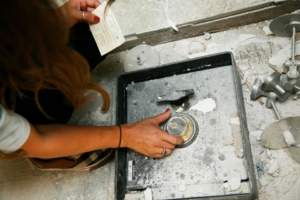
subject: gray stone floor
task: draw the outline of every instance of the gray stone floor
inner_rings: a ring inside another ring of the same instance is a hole
[[[0,161],[0,199],[16,199],[20,200],[24,199],[45,199],[49,200],[82,199],[112,200],[114,197],[114,162],[92,172],[43,172],[32,168],[24,158],[10,161]],[[272,73],[273,69],[269,67],[268,60],[285,46],[290,44],[290,39],[273,36],[268,36],[263,32],[263,27],[269,25],[270,21],[265,21],[258,23],[244,26],[213,34],[211,40],[205,40],[202,36],[159,45],[154,47],[159,52],[161,65],[186,60],[195,53],[205,52],[209,54],[225,51],[232,51],[238,64],[251,84],[256,76],[263,80],[266,76]],[[261,105],[256,101],[249,101],[250,90],[243,84],[243,91],[253,156],[253,160],[255,164],[259,161],[263,161],[265,168],[265,172],[257,181],[261,200],[271,200],[276,199],[295,200],[297,193],[300,189],[300,165],[294,162],[290,157],[286,149],[280,150],[268,150],[260,145],[260,141],[257,138],[257,133],[262,131],[270,124],[276,121],[276,117],[273,111]],[[116,102],[115,95],[117,75],[123,73],[123,62],[127,52],[122,52],[108,55],[104,62],[100,63],[92,73],[92,80],[96,83],[102,85],[110,94],[112,98],[112,106],[109,112],[102,116],[99,111],[99,104],[95,103],[91,103],[82,110],[75,113],[70,123],[96,125],[106,125],[115,124],[115,112]],[[278,102],[277,106],[282,117],[297,116],[300,111],[299,100],[291,100],[292,95],[289,99],[282,103]],[[271,160],[267,156],[271,154],[272,159],[278,159],[280,168],[279,172],[273,176],[267,173]],[[243,41],[238,40],[242,34],[251,34],[256,36]]]

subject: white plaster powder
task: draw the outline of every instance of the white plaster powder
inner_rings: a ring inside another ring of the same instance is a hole
[[[205,114],[212,111],[215,107],[216,109],[216,104],[214,100],[211,98],[206,98],[208,99],[201,100],[195,105],[190,108],[190,110],[197,110],[203,112]]]

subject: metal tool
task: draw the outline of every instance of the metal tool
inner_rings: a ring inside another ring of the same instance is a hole
[[[245,83],[250,91],[251,91],[251,95],[252,95],[253,87],[251,83],[247,80],[245,80]],[[246,78],[245,77],[244,74],[238,65],[236,66],[239,73],[242,79]],[[258,99],[259,102],[262,106],[264,103],[264,102],[260,96],[256,97],[255,98],[255,99],[250,98],[253,100]],[[258,81],[260,81],[260,86],[257,88],[261,88],[261,82],[259,78]]]
[[[287,146],[291,156],[296,162],[300,163],[300,135],[299,130],[300,118],[298,115],[297,117],[293,117],[283,118],[273,123],[263,131],[261,138],[261,141],[264,146],[271,149],[281,149]]]
[[[254,82],[252,87],[251,94],[250,98],[253,100],[257,100],[256,99],[262,96],[267,96],[267,93],[262,90],[261,91],[262,82],[259,78],[255,78]]]
[[[289,96],[292,91],[286,91],[281,85],[281,80],[280,82],[281,76],[282,75],[278,72],[276,71],[271,74],[271,75],[267,77],[263,83],[262,82],[261,88],[264,92],[268,93],[269,92],[274,92],[277,94],[277,98],[281,101],[284,101]]]
[[[298,13],[296,14],[290,14],[281,16],[277,18],[270,23],[270,30],[274,33],[279,36],[286,37],[292,37],[291,41],[292,45],[291,52],[291,60],[286,61],[285,66],[285,67],[289,68],[288,77],[292,79],[297,78],[299,74],[298,69],[300,66],[300,61],[295,60],[295,42],[296,32],[300,32],[300,14]]]
[[[194,94],[194,89],[188,89],[186,90],[177,90],[158,96],[157,101],[158,102],[164,102],[173,101],[177,101],[183,98]]]
[[[276,98],[277,96],[274,92],[270,92],[268,95],[266,102],[266,104],[265,104],[267,108],[273,108],[278,119],[279,121],[281,118],[278,111],[278,110],[275,104]]]
[[[276,135],[273,134],[273,128],[270,128],[272,131],[268,131],[268,127],[263,133],[261,139],[263,145],[269,148],[274,149],[280,149],[284,147],[285,146],[284,142],[283,131],[278,132]],[[270,92],[268,95],[266,102],[266,104],[265,104],[267,108],[273,108],[278,119],[279,120],[281,120],[278,110],[275,104],[276,98],[277,97],[275,93],[274,92]],[[270,126],[272,127],[272,125]]]
[[[276,71],[271,74],[271,75],[267,77],[263,83],[262,83],[260,79],[256,78],[253,84],[253,86],[250,97],[253,101],[254,100],[262,96],[267,96],[269,92],[274,92],[277,94],[277,98],[282,101],[286,100],[286,98],[290,95],[293,90],[288,91],[283,88],[280,83],[281,75],[279,72]]]
[[[287,74],[282,74],[281,77],[281,83],[283,87],[286,91],[291,91],[295,89],[297,83],[297,79],[294,78],[294,79],[289,78]]]
[[[270,125],[262,134],[261,140],[263,145],[269,148],[274,149],[281,149],[286,146],[289,148],[289,151],[292,157],[296,162],[300,163],[300,136],[298,128],[299,124],[297,123],[292,124],[290,119],[288,118],[282,119],[279,114],[278,110],[275,104],[276,99],[276,95],[274,92],[270,92],[267,99],[266,103],[266,107],[271,108],[273,108],[279,121],[276,122]],[[297,137],[297,142],[296,140]]]

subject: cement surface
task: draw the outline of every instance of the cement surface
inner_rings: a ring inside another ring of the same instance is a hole
[[[0,161],[0,199],[50,199],[48,200],[83,199],[112,200],[114,196],[113,192],[114,188],[114,162],[92,172],[43,172],[31,168],[27,161],[23,159],[19,159],[11,161]],[[274,71],[268,64],[269,58],[274,55],[283,48],[290,43],[290,39],[273,36],[267,36],[263,30],[264,26],[268,26],[270,21],[262,22],[228,30],[223,32],[212,34],[210,40],[206,40],[201,36],[160,45],[153,47],[159,52],[161,65],[186,60],[193,56],[220,52],[225,51],[231,51],[234,55],[237,64],[241,69],[251,84],[257,76],[262,80]],[[261,161],[264,167],[264,172],[261,176],[257,178],[260,200],[270,200],[277,199],[294,200],[298,197],[300,188],[300,165],[292,160],[288,153],[287,149],[277,150],[268,150],[261,145],[259,140],[259,133],[276,120],[275,113],[271,110],[255,101],[250,101],[250,90],[243,84],[243,91],[250,139],[252,150],[254,165]],[[89,104],[82,110],[74,114],[70,123],[96,125],[108,125],[115,124],[116,92],[116,85],[117,75],[124,72],[123,66],[123,62],[127,52],[122,52],[108,55],[106,59],[101,63],[97,67],[92,73],[92,80],[96,83],[102,86],[110,93],[112,100],[112,106],[110,110],[107,114],[103,115],[99,112],[100,105],[94,102]],[[300,104],[299,100],[292,100],[293,94],[284,102],[276,102],[279,111],[282,117],[297,116],[300,112]],[[278,160],[279,168],[278,172],[271,175],[267,173],[274,160]],[[256,36],[242,41],[239,39],[242,34],[250,34]]]
[[[119,23],[123,33],[125,36],[135,34],[154,31],[171,27],[167,20],[168,18],[178,26],[185,24],[206,21],[243,12],[255,9],[269,5],[274,1],[270,0],[247,1],[241,0],[217,0],[213,1],[207,0],[188,0],[190,1],[182,0],[145,0],[139,3],[135,0],[118,0],[112,5],[112,9]],[[188,11],[188,14],[185,12]]]

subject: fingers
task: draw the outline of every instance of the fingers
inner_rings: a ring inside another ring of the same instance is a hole
[[[165,141],[161,140],[159,147],[162,147],[170,149],[174,149],[175,147],[175,145]]]
[[[163,154],[164,148],[157,148],[157,153],[150,157],[159,158],[163,158],[167,156],[170,156],[172,152],[172,149],[170,149],[166,148],[165,150],[166,152],[164,156]]]
[[[161,135],[161,139],[167,142],[175,145],[179,145],[183,143],[185,141],[182,138],[182,137],[175,136],[168,133],[169,132],[163,132],[166,133]],[[154,117],[154,121],[155,120],[157,124],[159,124],[165,121],[170,117],[171,111],[168,107],[165,112],[161,114]]]
[[[95,0],[77,0],[77,6],[76,6],[79,12],[77,12],[76,19],[77,17],[78,21],[82,21],[86,22],[90,24],[92,24],[100,22],[100,18],[97,16],[91,13],[91,12],[101,4],[99,1]],[[84,11],[84,15],[83,13]]]
[[[95,8],[87,7],[86,11],[91,13],[92,12],[96,9]]]
[[[79,10],[84,11],[86,10],[87,5],[85,0],[76,0],[78,1],[77,8],[79,8]]]
[[[77,5],[77,9],[82,11],[86,11],[90,12],[94,10],[96,8],[101,4],[99,1],[95,0],[76,0],[78,1]]]
[[[162,134],[161,137],[162,140],[175,145],[179,145],[183,144],[184,141],[182,137],[178,136],[175,136],[171,134],[167,133],[166,134]]]
[[[86,0],[86,3],[88,7],[93,8],[97,8],[101,3],[97,0]]]

